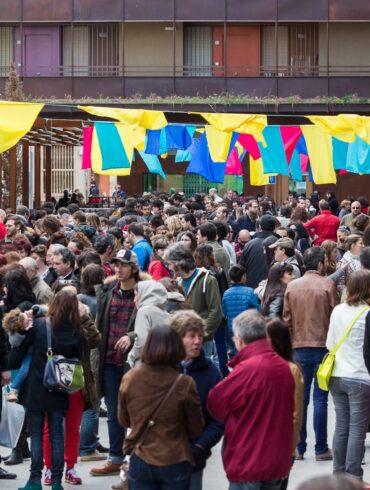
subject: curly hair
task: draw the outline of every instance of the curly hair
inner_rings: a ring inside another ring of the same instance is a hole
[[[15,308],[7,313],[4,317],[2,325],[5,331],[9,334],[20,333],[24,331],[24,314],[19,308]]]

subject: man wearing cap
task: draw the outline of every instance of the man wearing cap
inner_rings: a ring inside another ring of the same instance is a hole
[[[326,240],[336,241],[337,237],[337,231],[340,224],[339,218],[331,213],[328,202],[324,200],[320,200],[319,204],[320,214],[307,222],[303,224],[310,235],[310,236],[314,238],[314,246],[320,246]]]
[[[284,237],[279,239],[271,245],[269,247],[270,249],[274,249],[274,258],[275,262],[282,263],[282,262],[289,263],[293,268],[293,277],[297,278],[301,277],[301,272],[295,253],[294,241],[287,237]]]
[[[135,339],[134,328],[136,313],[134,302],[135,287],[139,280],[139,270],[137,256],[133,251],[121,249],[111,261],[118,281],[112,283],[96,286],[97,309],[96,318],[96,325],[103,337],[100,346],[99,359],[98,383],[101,395],[104,396],[108,414],[109,453],[108,460],[102,467],[92,468],[90,472],[92,476],[107,476],[119,474],[124,457],[122,449],[125,433],[117,418],[118,394],[122,377],[128,368],[127,361],[128,352]]]

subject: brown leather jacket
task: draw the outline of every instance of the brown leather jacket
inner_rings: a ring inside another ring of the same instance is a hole
[[[338,303],[338,295],[336,285],[331,279],[324,277],[313,271],[307,271],[304,276],[289,283],[284,296],[283,321],[287,323],[290,328],[292,337],[293,348],[314,347],[325,347],[331,312]]]
[[[199,396],[193,379],[188,376],[183,375],[158,416],[155,425],[151,427],[140,447],[135,450],[135,445],[139,441],[148,421],[152,416],[170,388],[178,373],[174,368],[167,366],[152,366],[143,364],[126,373],[122,380],[119,392],[118,413],[119,422],[126,428],[131,428],[130,434],[126,437],[124,445],[125,453],[129,454],[133,452],[147,463],[158,466],[170,465],[186,461],[194,464],[189,441],[200,435],[203,431],[204,423]]]

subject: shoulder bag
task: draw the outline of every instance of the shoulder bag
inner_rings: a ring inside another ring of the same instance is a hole
[[[335,363],[335,356],[337,352],[341,346],[351,330],[353,326],[362,314],[370,308],[368,305],[357,314],[350,324],[337,344],[323,359],[318,369],[317,374],[317,379],[319,388],[325,391],[329,391],[330,378],[331,378]]]
[[[151,428],[155,425],[157,417],[168,400],[171,395],[174,391],[178,383],[183,375],[179,374],[174,381],[165,395],[157,408],[153,413],[149,420],[148,420],[139,440],[136,444],[135,449],[140,448],[149,432]]]
[[[61,355],[54,355],[52,348],[51,321],[49,317],[46,317],[47,349],[47,360],[44,372],[43,383],[44,387],[51,392],[63,392],[69,394],[75,393],[84,387],[84,377],[82,364],[77,358],[67,359]]]

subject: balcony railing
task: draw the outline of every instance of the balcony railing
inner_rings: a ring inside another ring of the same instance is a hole
[[[66,65],[54,66],[46,65],[17,67],[18,75],[25,77],[221,77],[235,78],[240,77],[291,77],[350,76],[370,76],[370,65],[337,65],[333,66],[319,65],[304,65],[294,64],[282,66],[268,66],[264,65],[256,66],[222,66],[218,65],[206,66],[190,66],[184,65],[172,67],[168,66],[144,66],[110,65],[98,66],[94,65],[72,66]],[[0,65],[0,77],[6,77],[10,67]]]

